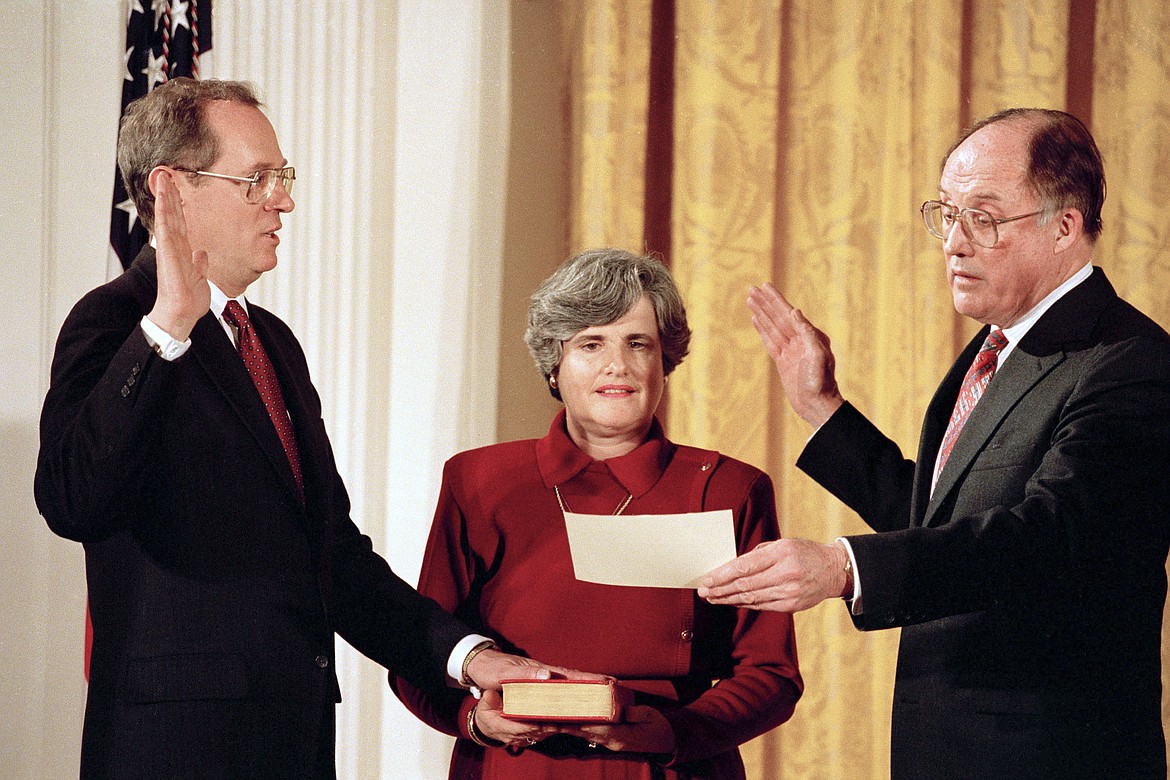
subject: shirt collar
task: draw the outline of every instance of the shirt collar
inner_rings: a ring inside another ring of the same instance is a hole
[[[1091,261],[1056,288],[1013,325],[1002,330],[1009,342],[1000,353],[998,360],[999,366],[1003,364],[1009,354],[1048,309],[1058,300],[1075,287],[1087,279],[1092,273],[1093,267]]]
[[[548,488],[568,482],[584,470],[595,465],[606,468],[623,488],[637,498],[648,492],[660,479],[673,454],[674,446],[665,438],[663,430],[657,419],[653,420],[645,441],[629,453],[602,461],[596,461],[574,444],[567,431],[565,410],[563,408],[553,420],[547,435],[536,442],[536,456],[542,479]]]
[[[222,321],[223,319],[223,313],[230,298],[212,281],[208,280],[211,296],[210,305],[210,309],[213,314]],[[242,295],[235,299],[244,309],[247,314],[248,310],[246,301]]]

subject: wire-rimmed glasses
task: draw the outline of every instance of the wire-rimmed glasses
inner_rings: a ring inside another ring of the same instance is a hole
[[[290,194],[295,180],[295,168],[290,166],[276,169],[266,169],[258,171],[247,177],[237,176],[199,170],[192,170],[181,168],[175,168],[191,174],[216,178],[249,184],[244,196],[247,203],[256,204],[265,202],[271,195],[278,181],[282,184],[286,192]]]
[[[974,243],[985,248],[993,248],[998,241],[999,235],[998,226],[1004,224],[1040,214],[1042,210],[1011,217],[997,218],[982,209],[969,208],[959,209],[952,205],[936,200],[928,200],[921,205],[921,212],[926,229],[932,236],[945,241],[956,221],[960,224],[966,237]]]

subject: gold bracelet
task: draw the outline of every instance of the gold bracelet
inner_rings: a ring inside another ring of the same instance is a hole
[[[468,712],[466,725],[469,736],[472,741],[481,747],[488,748],[503,746],[504,743],[490,738],[483,735],[478,732],[475,724],[475,714],[477,705],[474,705]]]
[[[460,681],[463,686],[470,688],[474,686],[475,682],[469,677],[468,672],[469,666],[472,660],[479,654],[485,650],[497,648],[497,644],[491,640],[484,640],[476,645],[468,652],[463,661],[461,669],[461,677]]]

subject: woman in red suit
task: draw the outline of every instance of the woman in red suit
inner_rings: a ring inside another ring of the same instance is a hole
[[[668,375],[687,354],[690,332],[679,293],[667,269],[659,261],[618,250],[595,250],[576,256],[551,276],[532,298],[526,342],[553,395],[565,404],[544,438],[505,443],[460,453],[446,463],[440,496],[420,576],[419,590],[510,650],[563,666],[609,674],[639,693],[621,723],[601,725],[529,723],[503,719],[497,694],[479,698],[455,688],[436,696],[394,678],[395,690],[406,706],[431,726],[458,737],[449,774],[453,778],[744,778],[738,745],[788,720],[802,691],[791,615],[712,606],[687,589],[608,586],[576,580],[562,511],[598,514],[656,514],[731,509],[740,554],[779,537],[771,479],[758,469],[715,452],[677,445],[666,439],[655,415]]]

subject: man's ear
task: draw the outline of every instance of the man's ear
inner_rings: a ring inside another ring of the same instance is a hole
[[[1060,253],[1074,246],[1084,234],[1084,217],[1078,208],[1067,207],[1060,212],[1052,222],[1056,242],[1054,248],[1054,253]]]
[[[159,186],[159,177],[165,175],[172,177],[178,188],[179,179],[174,169],[167,166],[160,165],[152,169],[148,175],[147,182],[149,190],[152,196],[157,197]]]

